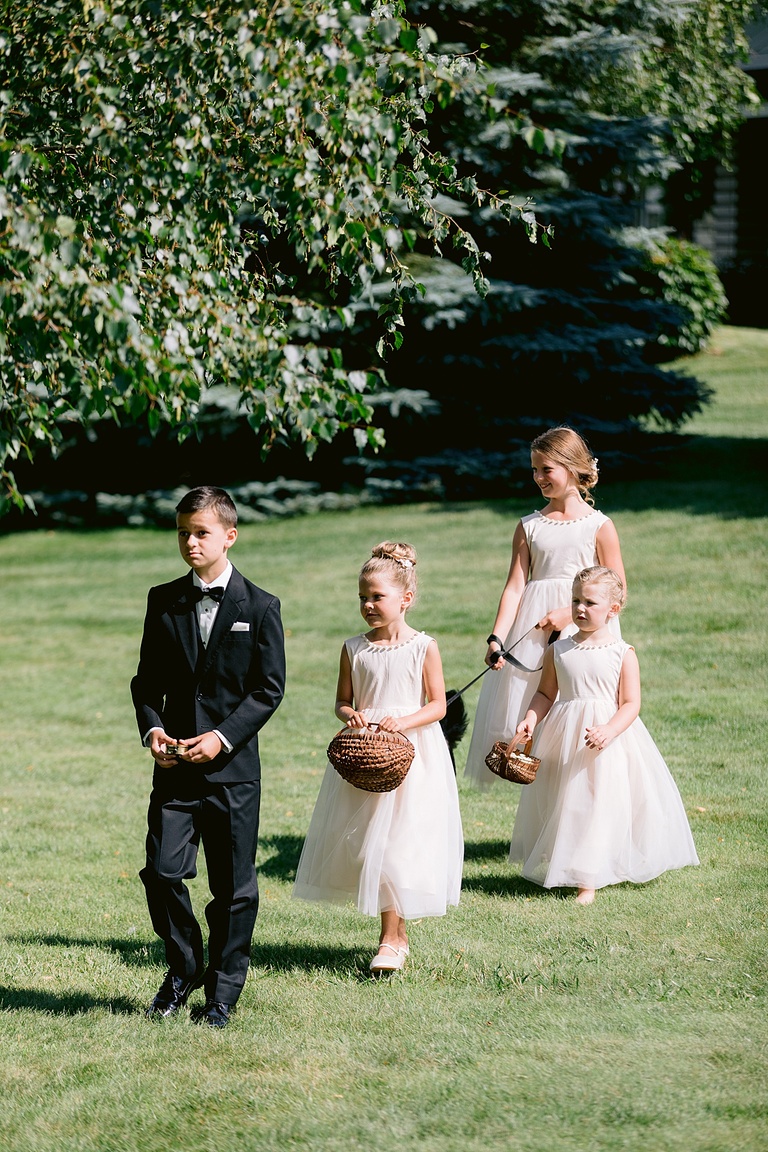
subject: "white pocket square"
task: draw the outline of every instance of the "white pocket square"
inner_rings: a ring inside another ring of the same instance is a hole
[[[250,625],[248,622],[238,621],[233,623],[231,627],[231,631],[236,632],[246,632],[250,630]]]

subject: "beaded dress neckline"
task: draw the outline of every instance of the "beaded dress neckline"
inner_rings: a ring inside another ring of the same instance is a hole
[[[588,519],[597,514],[597,509],[592,508],[585,516],[560,520],[556,520],[545,515],[541,510],[537,510],[537,514],[541,519],[550,524],[564,525],[580,523]]]
[[[571,637],[566,638],[571,640],[573,646],[582,650],[598,650],[615,646],[622,643],[621,639],[614,638],[601,644],[590,644],[584,641],[577,641]]]
[[[425,634],[423,630],[415,632],[407,639],[396,644],[388,645],[382,645],[370,640],[364,633],[360,634],[362,638],[371,649],[378,651],[392,651],[403,647],[413,642],[416,638]]]

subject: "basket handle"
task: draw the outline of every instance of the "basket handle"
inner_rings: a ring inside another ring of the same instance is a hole
[[[372,732],[380,730],[380,722],[368,721],[364,727],[351,729],[345,725],[336,735],[341,735],[346,732],[364,732],[368,731]],[[392,738],[393,740],[408,744],[411,741],[401,732],[390,732],[382,729],[384,734]]]
[[[521,747],[523,755],[527,757],[531,755],[532,741],[532,737],[527,740],[523,738],[511,741],[507,747],[505,753],[505,757],[508,761]]]

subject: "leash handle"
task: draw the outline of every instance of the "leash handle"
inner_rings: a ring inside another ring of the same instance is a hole
[[[499,655],[502,659],[528,674],[533,674],[542,670],[543,664],[534,669],[530,669],[511,655],[512,650],[536,628],[535,624],[508,649],[501,649]],[[446,701],[446,708],[457,699],[488,672],[493,667],[489,665],[462,688],[454,692]],[[559,630],[553,630],[548,640],[548,647],[560,636]]]

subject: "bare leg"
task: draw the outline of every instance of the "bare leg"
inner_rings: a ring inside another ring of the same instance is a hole
[[[404,919],[394,910],[390,910],[381,913],[381,929],[379,945],[386,944],[396,948],[407,948],[408,941]]]

